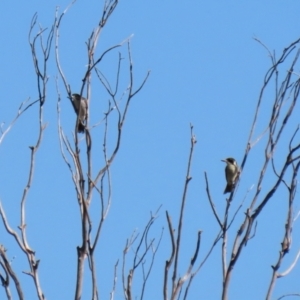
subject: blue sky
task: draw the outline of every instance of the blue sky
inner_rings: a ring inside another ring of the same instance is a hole
[[[193,253],[198,229],[203,231],[199,262],[204,257],[218,231],[218,225],[211,212],[205,191],[204,170],[208,173],[210,186],[217,209],[222,216],[226,199],[222,194],[225,186],[224,165],[220,160],[233,155],[239,163],[243,157],[256,103],[265,73],[270,68],[270,59],[266,50],[252,38],[258,38],[279,56],[282,49],[300,37],[299,17],[300,5],[299,1],[178,1],[121,1],[101,35],[97,54],[131,36],[131,45],[136,87],[141,83],[148,70],[152,72],[142,91],[133,99],[124,129],[121,148],[111,170],[113,191],[111,208],[102,233],[97,250],[98,279],[101,299],[108,299],[113,280],[113,265],[121,257],[126,240],[135,229],[142,231],[151,213],[162,207],[150,235],[157,238],[164,226],[164,235],[144,299],[162,299],[163,266],[170,253],[170,243],[165,215],[167,209],[176,225],[182,195],[190,143],[190,122],[197,139],[192,168],[192,175],[185,214],[183,246],[181,252],[180,273],[184,272]],[[80,220],[75,192],[69,172],[60,154],[57,130],[57,99],[55,79],[58,73],[55,65],[53,48],[49,64],[49,82],[44,121],[47,125],[40,150],[37,155],[35,173],[27,204],[27,226],[29,243],[41,261],[39,269],[42,287],[47,299],[72,299],[75,290],[76,248],[80,242]],[[38,12],[38,21],[43,28],[52,26],[56,5],[63,9],[70,3],[66,1],[30,1],[25,4],[13,0],[0,3],[1,79],[0,121],[7,125],[13,119],[21,102],[28,98],[37,99],[36,81],[28,41],[29,24],[34,13]],[[249,242],[234,270],[229,294],[231,299],[261,299],[265,297],[271,274],[271,266],[277,259],[283,232],[285,201],[283,189],[260,217],[256,237]],[[36,142],[37,109],[33,108],[21,117],[0,147],[0,198],[12,227],[18,228],[20,216],[20,201],[27,179],[30,152],[28,147]],[[86,66],[85,42],[98,21],[102,11],[102,1],[76,1],[64,18],[60,32],[61,62],[73,91],[79,91]],[[221,244],[218,244],[210,258],[196,278],[190,292],[190,299],[219,299],[222,285],[221,268]],[[262,161],[264,140],[252,151],[231,211],[236,209],[250,186],[256,183]],[[31,278],[20,273],[28,268],[13,240],[0,225],[0,243],[4,245],[15,269],[20,274],[27,299],[35,299]],[[105,112],[108,96],[94,77],[91,104],[91,122],[98,122]],[[284,293],[299,292],[300,264],[288,276],[279,280],[274,291],[274,300]],[[71,140],[75,119],[74,111],[59,80],[59,87],[62,94],[61,115],[64,130]],[[101,67],[112,81],[116,68],[117,54],[111,53]],[[299,246],[299,221],[295,225],[293,247],[283,266],[289,266]],[[261,113],[256,135],[264,129],[270,113],[267,100]],[[229,235],[230,246],[251,197],[245,203]],[[118,273],[116,300],[123,299],[120,261]],[[96,136],[94,146],[102,156],[101,136]],[[85,283],[83,299],[90,299],[88,278]],[[126,60],[124,60],[122,88],[126,89]],[[137,273],[134,290],[136,296],[141,293]],[[299,121],[296,115],[288,132],[292,132]],[[126,58],[126,46],[118,50]],[[98,207],[95,203],[94,219],[98,216]],[[286,153],[285,145],[278,153]],[[0,298],[4,297],[4,289],[0,290]],[[263,189],[272,183],[265,181]],[[300,208],[298,199],[295,210]]]

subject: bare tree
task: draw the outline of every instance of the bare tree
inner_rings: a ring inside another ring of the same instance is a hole
[[[207,193],[214,215],[222,233],[222,250],[221,252],[223,268],[223,279],[222,300],[228,299],[228,293],[230,285],[230,281],[235,265],[241,258],[241,254],[244,248],[251,239],[255,237],[257,221],[261,213],[267,205],[271,205],[272,199],[274,199],[280,185],[284,186],[288,192],[287,199],[287,210],[286,223],[281,225],[285,228],[278,260],[274,266],[272,266],[273,272],[269,287],[266,295],[266,299],[271,299],[273,289],[277,278],[287,275],[295,265],[299,257],[300,249],[294,261],[287,271],[278,274],[278,271],[284,258],[288,253],[291,246],[292,231],[294,216],[294,203],[298,172],[300,162],[299,143],[295,142],[299,127],[295,128],[290,134],[290,138],[288,143],[285,148],[287,149],[286,156],[284,164],[278,167],[279,157],[276,156],[276,149],[282,138],[283,132],[288,130],[287,126],[293,113],[299,96],[300,79],[298,74],[294,73],[294,69],[299,58],[300,50],[296,50],[300,42],[300,38],[285,48],[278,60],[268,49],[269,55],[271,59],[271,66],[265,76],[263,85],[260,92],[254,117],[241,166],[239,180],[241,180],[249,154],[255,145],[263,142],[263,137],[267,136],[263,154],[264,162],[259,174],[257,181],[255,193],[246,210],[244,220],[240,225],[234,239],[233,248],[228,252],[228,246],[229,230],[236,215],[244,203],[245,198],[240,201],[240,205],[230,220],[229,216],[230,208],[233,199],[236,195],[235,191],[229,196],[224,214],[223,222],[217,213],[209,191],[208,181],[206,179],[207,189]],[[267,121],[266,129],[256,137],[254,137],[255,130],[259,117],[259,112],[263,102],[270,98],[264,97],[267,88],[275,88],[273,102],[269,105],[270,117]],[[267,180],[270,181],[270,176],[266,172],[269,165],[275,176],[275,178],[270,189],[262,196],[261,191],[262,182]],[[288,69],[282,76],[280,66],[285,64],[292,55],[294,55],[291,61]],[[293,175],[286,176],[289,171]],[[229,262],[226,261],[229,256]]]
[[[161,235],[156,245],[155,244],[155,238],[151,238],[149,241],[149,234],[150,230],[156,219],[158,214],[159,208],[153,216],[151,213],[150,219],[147,223],[142,234],[139,239],[139,234],[135,231],[129,239],[127,239],[125,247],[123,251],[122,278],[124,297],[127,300],[131,300],[134,298],[133,293],[133,280],[135,275],[135,271],[139,268],[143,269],[142,270],[142,284],[140,288],[140,299],[144,299],[144,296],[148,279],[151,273],[155,258],[160,245],[163,234],[162,230]],[[133,253],[132,264],[130,269],[127,274],[126,267],[126,262],[128,253],[131,249]],[[150,262],[147,266],[146,260],[149,257]],[[135,245],[137,243],[136,249],[132,250]]]
[[[80,142],[78,128],[80,112],[80,105],[76,124],[73,145],[64,131],[60,121],[60,104],[61,95],[57,84],[58,102],[58,114],[59,136],[62,156],[70,171],[77,196],[78,205],[81,216],[82,243],[77,248],[77,273],[75,299],[81,299],[83,286],[85,260],[87,259],[92,280],[92,299],[100,299],[96,277],[96,267],[94,253],[98,243],[103,224],[108,214],[111,203],[111,183],[110,168],[120,148],[123,128],[131,101],[143,87],[150,73],[148,72],[138,87],[134,87],[134,73],[131,55],[130,38],[111,47],[98,56],[96,50],[100,34],[118,4],[118,0],[104,1],[103,11],[97,26],[92,32],[87,41],[87,69],[83,76],[80,96],[87,90],[87,111],[90,104],[91,78],[94,74],[98,79],[99,84],[103,86],[109,97],[107,104],[107,110],[99,124],[90,125],[89,121],[90,111],[87,112],[87,120],[84,130],[86,150],[85,156],[80,150]],[[62,25],[63,18],[75,2],[74,0],[60,15],[57,9],[54,23],[45,39],[45,29],[38,27],[38,32],[33,36],[33,31],[37,24],[37,14],[33,17],[30,28],[29,39],[36,76],[39,99],[28,104],[26,100],[21,104],[18,114],[8,127],[2,131],[0,143],[21,115],[35,104],[39,106],[39,130],[36,145],[31,147],[31,155],[28,179],[21,201],[20,235],[10,226],[3,207],[0,204],[0,212],[6,231],[14,237],[18,245],[23,251],[27,257],[30,270],[25,272],[33,278],[37,294],[39,299],[45,299],[40,283],[38,271],[39,261],[35,256],[35,252],[29,245],[26,235],[26,203],[28,191],[32,187],[36,153],[41,143],[45,127],[43,123],[43,109],[47,94],[46,89],[48,81],[47,71],[49,55],[52,48],[53,36],[55,40],[55,55],[57,68],[68,96],[72,102],[72,91],[62,67],[59,56],[59,31]],[[117,61],[116,79],[114,83],[110,83],[102,72],[100,64],[108,53],[123,46],[127,46],[128,73],[129,83],[126,89],[120,91],[120,74],[122,58],[119,52],[116,57]],[[20,299],[24,299],[21,285],[18,277],[8,263],[5,247],[1,245],[1,266],[5,275],[0,274],[8,299],[11,298],[9,279],[11,277],[15,285]],[[101,130],[103,138],[103,166],[96,172],[96,176],[92,176],[93,132],[97,129]],[[116,115],[117,121],[114,125],[116,137],[112,153],[107,150],[107,143],[110,138],[108,131],[108,127],[112,115]],[[89,211],[93,199],[100,201],[101,211],[99,220],[92,220]],[[38,56],[37,45],[39,45],[42,53],[42,59]]]
[[[56,81],[58,128],[61,155],[71,177],[76,193],[76,200],[80,216],[80,244],[77,248],[77,271],[74,286],[74,298],[79,300],[83,298],[84,279],[89,278],[91,289],[90,294],[93,300],[100,299],[100,289],[97,277],[97,266],[95,254],[112,202],[112,180],[111,167],[120,149],[125,123],[132,100],[143,88],[150,73],[147,72],[137,85],[132,61],[131,36],[99,53],[97,48],[101,34],[118,5],[118,0],[106,0],[96,27],[86,39],[86,71],[82,74],[81,89],[76,91],[71,85],[68,79],[68,69],[63,67],[63,60],[60,55],[61,29],[68,13],[76,1],[74,0],[61,14],[57,8],[53,25],[47,30],[37,24],[37,14],[33,16],[29,31],[29,42],[37,84],[38,99],[32,101],[28,99],[22,102],[15,117],[7,127],[1,126],[0,145],[19,118],[34,107],[38,107],[38,128],[35,145],[31,146],[27,181],[20,199],[20,223],[17,229],[12,226],[0,201],[0,216],[7,234],[12,236],[17,247],[23,252],[28,268],[24,273],[32,278],[35,291],[39,300],[46,299],[40,282],[39,263],[34,247],[29,242],[27,237],[26,216],[29,191],[34,185],[36,155],[42,143],[46,126],[44,122],[44,106],[47,98],[49,57],[53,45],[55,48],[55,63],[58,74]],[[293,127],[291,120],[295,113],[300,89],[300,75],[294,69],[299,68],[300,38],[283,50],[279,58],[257,39],[261,45],[267,49],[272,65],[266,73],[259,95],[254,116],[235,188],[226,200],[225,210],[220,214],[213,198],[213,193],[209,183],[209,170],[204,173],[208,201],[218,228],[205,254],[200,251],[202,241],[202,228],[190,233],[194,238],[194,244],[190,251],[189,260],[184,262],[182,258],[183,238],[183,228],[188,217],[185,210],[188,199],[188,190],[192,182],[192,168],[196,142],[193,125],[190,125],[190,147],[181,200],[178,204],[179,217],[177,223],[166,209],[167,238],[171,249],[162,266],[163,281],[155,287],[165,300],[188,299],[191,287],[205,264],[209,264],[211,253],[220,247],[220,254],[222,265],[222,279],[220,283],[221,299],[228,300],[234,268],[241,261],[244,248],[248,243],[254,243],[257,233],[260,229],[258,223],[266,207],[272,205],[280,187],[286,190],[283,232],[280,245],[274,251],[279,252],[278,257],[272,266],[269,283],[266,287],[266,300],[272,299],[277,279],[288,275],[298,262],[300,255],[299,248],[291,264],[284,270],[282,266],[292,246],[294,224],[300,213],[295,210],[295,205],[300,159],[299,126]],[[141,232],[136,231],[126,240],[119,269],[119,259],[114,266],[114,276],[106,281],[112,283],[110,299],[114,300],[118,284],[122,286],[124,299],[129,300],[137,298],[146,299],[148,284],[163,237],[164,228],[159,236],[153,236],[152,229],[159,215],[161,206],[143,223],[146,224]],[[5,245],[0,243],[0,277],[7,299],[12,299],[12,290],[16,292],[20,300],[25,298],[21,277],[10,262]],[[246,170],[249,156],[258,144],[263,146],[262,150],[263,163],[259,170],[251,198],[249,191],[239,191],[240,183]],[[69,132],[63,125],[64,117],[60,110],[61,98],[68,98],[77,115],[73,132]],[[99,96],[92,94],[96,86],[101,87],[106,96],[106,112],[102,115],[91,109],[94,99]],[[115,80],[110,80],[101,66],[109,54],[115,56]],[[269,116],[268,120],[260,120],[260,110],[267,101]],[[101,210],[97,217],[91,214],[91,205],[96,202]],[[95,141],[100,135],[102,143],[102,153],[97,152]],[[265,121],[265,130],[256,134],[257,123]],[[285,151],[284,160],[276,151],[279,146]],[[262,189],[262,185],[267,179],[270,186],[266,191]],[[299,293],[288,293],[277,299],[294,295],[299,297]],[[272,102],[265,94],[273,89]],[[185,263],[186,268],[182,271],[179,266]],[[238,223],[237,216],[242,216],[242,222]],[[96,114],[97,124],[91,121]],[[233,209],[233,200],[239,204]],[[126,88],[120,83],[127,80]],[[117,281],[119,273],[122,282]],[[64,85],[61,92],[60,81]],[[284,133],[289,139],[283,139]],[[136,282],[141,282],[138,287]]]
[[[81,246],[77,247],[77,275],[75,299],[81,299],[84,275],[84,262],[88,257],[89,267],[92,277],[92,299],[99,299],[99,294],[96,276],[96,267],[94,253],[98,243],[103,224],[108,214],[111,203],[111,184],[110,167],[114,160],[120,147],[123,128],[131,100],[143,87],[149,75],[149,71],[140,85],[136,89],[134,86],[134,76],[130,45],[130,39],[111,47],[98,56],[96,56],[96,50],[100,34],[107,23],[109,18],[118,4],[117,0],[111,1],[105,1],[102,15],[97,26],[92,32],[87,42],[87,70],[83,76],[80,96],[81,98],[85,89],[87,92],[87,125],[84,130],[86,146],[86,154],[81,154],[78,127],[80,117],[83,107],[79,106],[75,131],[74,142],[73,146],[64,132],[62,127],[59,122],[59,132],[62,156],[71,173],[73,182],[76,190],[78,203],[81,216],[82,240]],[[129,84],[126,90],[119,92],[120,72],[122,58],[120,52],[118,55],[118,66],[116,74],[116,79],[114,83],[110,83],[101,71],[101,63],[106,54],[122,46],[127,44]],[[102,126],[89,126],[89,118],[91,111],[88,109],[90,105],[91,79],[94,74],[107,93],[109,98],[107,105],[107,111],[104,116]],[[96,176],[92,176],[93,159],[93,132],[98,128],[102,130],[103,142],[103,166],[96,172]],[[56,29],[56,63],[67,94],[72,102],[72,91],[60,62],[59,55],[59,30],[66,11],[61,16],[56,15],[55,27]],[[116,138],[113,149],[111,153],[107,150],[107,145],[109,137],[108,126],[112,114],[116,114],[117,120],[115,127]],[[99,220],[92,220],[89,213],[89,209],[94,198],[92,194],[97,192],[101,205],[101,212]],[[68,160],[63,148],[65,148],[72,161],[72,165]],[[105,199],[105,189],[109,190]],[[83,170],[86,163],[87,171]]]
[[[276,195],[279,186],[283,185],[287,191],[287,209],[286,222],[282,225],[284,229],[278,260],[272,267],[273,272],[266,295],[266,299],[271,299],[276,279],[288,275],[295,266],[300,256],[300,248],[291,265],[284,272],[278,272],[284,258],[289,252],[291,246],[293,225],[300,212],[295,216],[294,203],[297,184],[298,171],[300,164],[300,144],[296,142],[299,126],[292,131],[286,128],[294,111],[299,95],[300,75],[294,72],[300,53],[299,46],[300,38],[284,49],[278,60],[268,49],[272,65],[266,74],[262,88],[260,92],[254,117],[246,147],[245,154],[239,172],[238,180],[242,180],[242,175],[250,152],[257,143],[262,143],[263,136],[267,137],[263,155],[264,162],[257,181],[255,193],[246,210],[244,220],[239,226],[237,233],[233,234],[230,230],[237,216],[241,211],[249,191],[247,192],[234,212],[230,210],[232,201],[236,194],[238,183],[236,181],[236,188],[226,200],[226,205],[223,217],[219,216],[210,191],[208,177],[205,171],[206,190],[208,199],[214,216],[220,228],[209,249],[197,267],[193,268],[198,257],[201,237],[201,233],[199,229],[195,252],[191,259],[190,265],[184,275],[178,278],[177,268],[181,243],[180,239],[183,223],[183,215],[188,184],[191,179],[190,170],[193,147],[196,140],[192,133],[192,144],[183,196],[181,204],[180,217],[178,224],[177,237],[170,217],[167,211],[167,220],[171,239],[172,251],[170,258],[166,262],[163,294],[165,299],[186,299],[192,282],[195,277],[209,257],[218,242],[222,239],[221,251],[223,280],[222,295],[223,300],[227,300],[231,276],[235,265],[241,257],[242,250],[255,235],[257,226],[257,219],[267,204],[271,206],[271,201]],[[274,99],[269,108],[271,112],[270,118],[267,122],[266,129],[255,138],[254,134],[266,89],[275,87]],[[284,131],[290,132],[290,137],[286,147],[287,151],[284,164],[280,167],[276,167],[276,162],[280,157],[276,157],[276,148],[281,140]],[[265,192],[265,196],[260,196],[262,180],[270,180],[266,171],[269,164],[275,176],[274,182],[269,190]],[[172,286],[170,294],[168,291],[168,276],[171,266],[173,266]],[[289,67],[282,78],[280,66],[288,61],[288,57],[291,61]],[[234,240],[232,249],[228,254],[228,240],[231,235]]]
[[[38,105],[39,107],[38,113],[39,127],[35,145],[29,147],[31,152],[30,159],[30,166],[28,172],[28,180],[23,192],[20,202],[21,206],[20,213],[20,234],[10,226],[3,207],[0,202],[0,214],[7,233],[13,236],[16,242],[25,255],[30,269],[29,271],[24,271],[24,273],[28,275],[33,279],[38,299],[44,299],[43,291],[40,282],[38,270],[39,262],[35,255],[35,251],[30,247],[26,233],[26,203],[28,198],[28,194],[33,182],[35,166],[36,154],[40,147],[46,125],[44,124],[43,117],[43,113],[44,105],[46,100],[48,79],[47,72],[47,68],[54,32],[54,27],[52,26],[47,35],[45,41],[43,37],[44,31],[46,30],[37,25],[37,15],[35,14],[32,19],[28,36],[37,82],[37,87],[39,98],[36,100],[28,103],[29,99],[21,104],[16,117],[2,133],[0,140],[0,144],[6,135],[21,115],[24,113],[34,105]],[[4,246],[1,246],[1,256],[2,260],[1,264],[6,274],[10,276],[15,284],[18,295],[20,299],[24,299],[22,288],[20,281],[12,269],[7,262],[8,261],[5,255],[5,250]],[[4,283],[5,288],[9,299],[12,298],[10,297],[8,276]],[[37,54],[37,47],[39,47],[41,51],[41,58]],[[34,36],[33,31],[38,26],[38,31]]]

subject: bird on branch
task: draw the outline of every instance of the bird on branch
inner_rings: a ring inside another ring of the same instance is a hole
[[[221,161],[225,162],[227,164],[225,168],[225,175],[227,183],[226,187],[224,191],[224,194],[228,193],[233,191],[235,187],[235,184],[237,180],[239,173],[239,168],[235,159],[233,158],[227,158]]]
[[[85,131],[87,117],[88,109],[88,102],[86,98],[82,97],[78,94],[74,93],[73,95],[72,93],[72,103],[75,111],[77,115],[79,114],[78,128],[78,132],[81,133]]]

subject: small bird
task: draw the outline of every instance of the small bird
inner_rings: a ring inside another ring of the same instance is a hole
[[[81,98],[79,94],[74,93],[73,95],[72,93],[72,101],[74,109],[77,115],[78,115],[80,109],[80,111],[78,127],[78,132],[80,133],[85,131],[86,122],[87,118],[88,107],[88,103],[86,98],[82,97]]]
[[[227,164],[227,165],[225,169],[225,175],[227,183],[226,187],[224,191],[224,194],[228,193],[233,191],[235,187],[235,184],[239,174],[239,169],[236,160],[233,158],[226,158],[225,160],[221,160]]]

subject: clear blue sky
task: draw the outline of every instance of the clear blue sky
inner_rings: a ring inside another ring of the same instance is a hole
[[[268,53],[252,37],[256,37],[279,55],[284,47],[300,37],[299,17],[300,5],[298,1],[164,1],[120,1],[120,2],[100,38],[98,54],[110,46],[117,44],[133,34],[131,45],[136,85],[140,83],[149,69],[151,74],[145,86],[132,103],[126,122],[120,151],[112,167],[113,198],[111,207],[97,250],[98,279],[101,299],[108,299],[113,281],[113,265],[121,257],[126,240],[135,229],[142,230],[151,212],[163,205],[150,235],[158,238],[163,226],[165,231],[146,294],[145,299],[162,299],[163,266],[170,253],[170,243],[165,215],[167,209],[176,225],[182,193],[190,144],[190,122],[194,125],[197,141],[192,168],[192,180],[190,184],[184,222],[184,238],[181,253],[180,274],[184,272],[193,253],[198,230],[204,230],[199,257],[201,261],[218,231],[218,225],[211,212],[205,192],[204,171],[208,172],[212,194],[220,215],[225,208],[225,198],[222,193],[225,186],[223,158],[234,156],[239,163],[243,156],[256,103],[265,73],[271,65]],[[58,144],[55,78],[57,74],[53,50],[50,59],[48,97],[45,107],[45,121],[48,125],[37,157],[35,174],[27,205],[27,226],[29,243],[41,261],[39,268],[41,284],[47,299],[73,299],[76,268],[76,247],[80,244],[79,216],[74,187],[68,170],[61,156]],[[55,9],[58,4],[63,10],[70,2],[61,0],[19,2],[13,0],[0,3],[0,40],[1,46],[0,71],[0,121],[8,124],[16,114],[19,104],[27,98],[36,99],[38,95],[30,50],[27,40],[30,21],[36,11],[41,27],[50,27],[54,19]],[[264,299],[271,274],[271,265],[276,262],[283,233],[285,199],[278,196],[260,217],[256,237],[248,243],[234,271],[230,288],[230,299]],[[20,216],[20,201],[27,179],[30,152],[28,147],[36,142],[37,109],[32,109],[19,120],[0,147],[0,198],[12,227],[18,228]],[[66,15],[62,23],[60,41],[62,63],[73,91],[79,90],[86,66],[85,42],[102,14],[102,1],[79,0]],[[189,299],[219,299],[221,288],[221,244],[218,244],[205,266],[194,280]],[[238,206],[249,187],[256,182],[263,154],[258,148],[251,156],[232,209]],[[16,271],[28,270],[23,254],[18,251],[12,239],[0,225],[0,243],[4,245]],[[299,292],[300,263],[288,277],[278,280],[274,293],[274,299],[285,293]],[[95,122],[102,118],[108,97],[95,79],[91,103],[94,107],[91,118]],[[65,132],[70,137],[74,127],[75,115],[60,81],[62,120]],[[299,246],[299,221],[295,225],[293,247],[283,266],[289,266]],[[27,299],[35,299],[31,278],[20,274]],[[111,55],[105,70],[110,78],[114,76],[117,55]],[[231,243],[248,203],[247,200],[230,233]],[[119,264],[116,300],[123,299],[120,262]],[[257,133],[265,127],[264,119],[270,115],[267,109],[262,111]],[[134,294],[140,295],[139,279],[135,280]],[[90,299],[89,287],[85,286],[83,299]],[[101,138],[98,142],[99,154],[102,155]],[[0,299],[4,297],[4,290],[0,288]],[[127,55],[124,47],[122,54]]]

